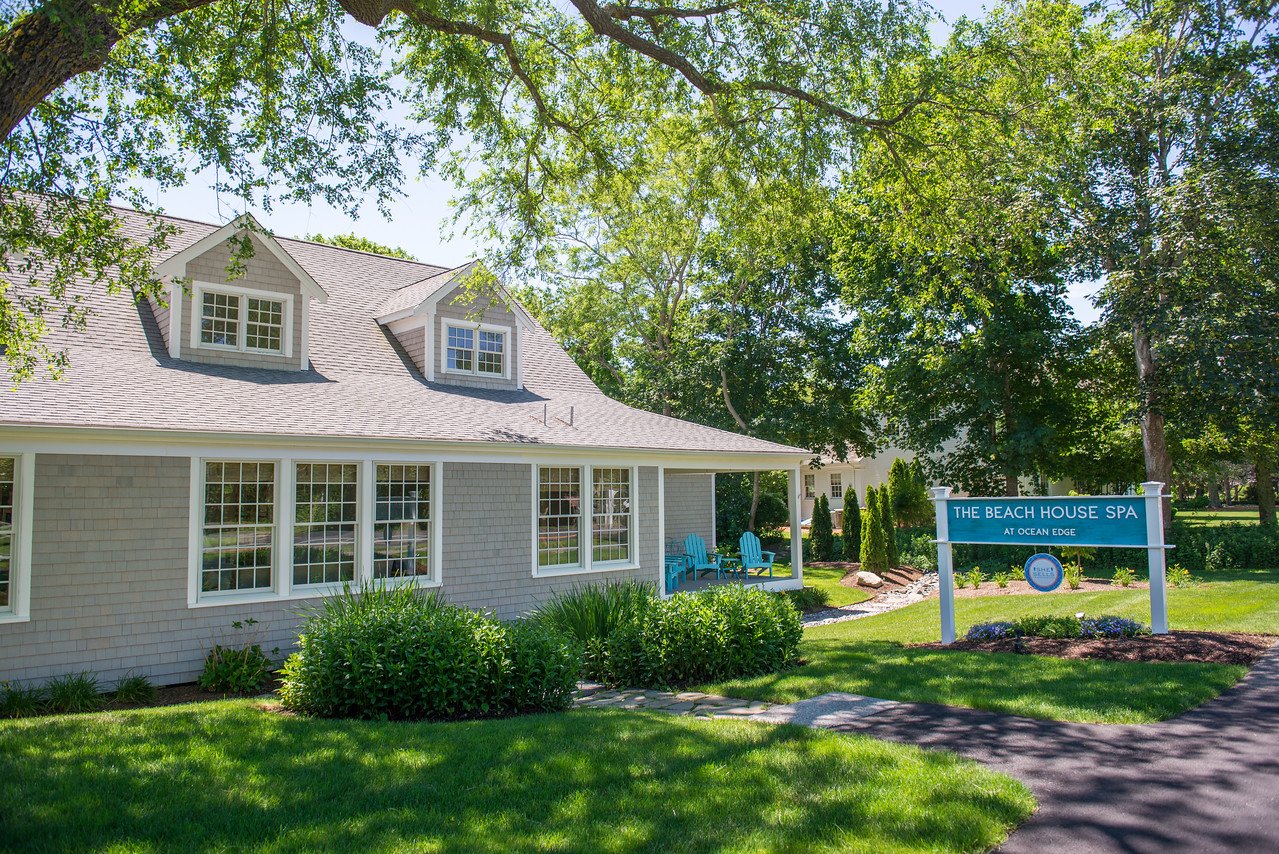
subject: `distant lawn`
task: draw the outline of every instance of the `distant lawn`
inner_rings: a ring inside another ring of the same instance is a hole
[[[1175,516],[1176,522],[1194,526],[1218,526],[1228,524],[1248,524],[1255,525],[1259,524],[1259,515],[1257,509],[1245,510],[1226,509],[1218,510],[1178,510]]]
[[[828,596],[828,605],[833,608],[860,603],[873,597],[874,593],[865,589],[846,586],[839,582],[847,570],[841,568],[804,566],[803,571],[804,584],[824,590]]]
[[[705,721],[647,713],[588,711],[481,722],[426,724],[317,721],[264,712],[253,701],[228,701],[132,712],[0,722],[0,834],[6,850],[87,850],[584,851],[985,851],[997,845],[1035,808],[1031,794],[1022,784],[955,756],[858,737],[739,721]]]
[[[1165,719],[1212,698],[1236,682],[1246,672],[1244,667],[1202,664],[1071,661],[1046,657],[911,649],[904,644],[934,641],[940,638],[939,604],[933,599],[892,613],[806,630],[800,653],[809,663],[781,674],[705,686],[705,690],[740,697],[787,703],[828,692],[844,691],[897,700],[941,703],[1051,719],[1138,724]],[[1216,576],[1229,579],[1169,591],[1170,621],[1174,629],[1279,633],[1279,571],[1242,570]],[[1119,614],[1149,622],[1148,590],[957,599],[959,632],[975,623],[1034,614]]]

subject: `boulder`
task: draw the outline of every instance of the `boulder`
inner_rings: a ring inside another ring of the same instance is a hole
[[[884,582],[880,576],[871,572],[862,570],[857,572],[857,580],[860,585],[873,588],[878,588],[883,586]]]

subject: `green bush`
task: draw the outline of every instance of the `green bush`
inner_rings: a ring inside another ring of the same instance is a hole
[[[206,658],[203,671],[198,679],[198,684],[207,691],[216,692],[244,694],[256,693],[263,688],[272,670],[272,663],[259,644],[240,647],[215,644]]]
[[[1185,567],[1180,564],[1174,564],[1166,569],[1166,579],[1167,583],[1174,587],[1184,587],[1193,585],[1195,581],[1190,571]]]
[[[962,574],[962,580],[957,586],[962,588],[965,583],[970,586],[975,590],[979,588],[985,577],[980,567],[974,567],[968,572]]]
[[[49,711],[56,713],[77,713],[99,711],[105,703],[100,689],[98,679],[90,672],[70,674],[53,679],[45,686],[46,706]]]
[[[1077,563],[1068,563],[1063,566],[1064,574],[1064,579],[1070,590],[1078,590],[1081,586],[1083,578],[1083,573],[1081,565]]]
[[[602,665],[606,641],[619,626],[633,622],[640,612],[650,607],[657,599],[656,589],[652,584],[633,580],[579,586],[551,598],[536,609],[529,619],[575,640],[584,657],[583,675],[595,679],[602,678]]]
[[[896,525],[889,488],[887,484],[880,486],[878,491],[879,509],[879,520],[884,529],[883,538],[886,553],[887,567],[896,567],[900,565],[899,553],[896,536]]]
[[[389,589],[368,584],[360,590],[328,599],[306,619],[298,640],[299,651],[288,659],[282,672],[281,698],[286,708],[317,716],[399,720],[443,720],[504,716],[523,712],[561,710],[569,706],[582,661],[573,639],[543,623],[506,624],[480,612],[446,603],[436,595],[422,595],[411,587]]]
[[[1011,567],[1010,570],[1004,570],[993,574],[993,579],[998,588],[1007,588],[1009,584],[1019,573],[1019,567]]]
[[[799,613],[790,600],[747,585],[722,585],[694,593],[678,593],[642,613],[637,621],[618,630],[608,641],[606,683],[639,688],[671,688],[701,682],[735,678],[779,671],[794,662],[802,630]]]
[[[1073,616],[1063,616],[1041,615],[1021,618],[1013,624],[1023,635],[1050,638],[1080,638],[1081,630],[1080,620]]]
[[[879,491],[874,487],[867,487],[866,511],[862,519],[861,544],[860,552],[862,569],[881,574],[889,568],[886,530],[883,523],[882,504],[879,498]]]
[[[905,565],[926,572],[930,572],[936,570],[937,545],[932,541],[934,537],[932,531],[905,530],[899,529],[897,533],[901,562]]]
[[[149,702],[154,698],[156,690],[146,676],[138,674],[127,674],[118,680],[112,697],[116,702],[134,704],[141,704]]]
[[[810,538],[811,548],[811,559],[815,561],[831,561],[833,551],[833,535],[831,514],[827,497],[824,493],[817,496],[811,520]]]
[[[842,532],[841,538],[843,559],[850,562],[861,562],[862,526],[862,514],[856,490],[850,487],[845,493]]]
[[[827,605],[829,601],[829,594],[825,589],[807,586],[797,590],[786,591],[786,595],[800,611],[816,610]]]
[[[17,718],[33,716],[41,714],[46,710],[46,698],[45,691],[39,687],[24,687],[3,681],[0,685],[0,718]]]
[[[1125,567],[1121,567],[1116,569],[1112,577],[1112,583],[1117,584],[1123,587],[1130,587],[1136,580],[1136,572],[1131,568]]]

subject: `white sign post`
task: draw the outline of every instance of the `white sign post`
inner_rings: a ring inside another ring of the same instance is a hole
[[[1016,498],[994,497],[951,498],[951,487],[932,488],[936,517],[942,644],[951,644],[956,638],[953,543],[1001,545],[1075,546],[1083,548],[1145,548],[1148,559],[1152,634],[1167,634],[1166,553],[1162,514],[1163,483],[1145,482],[1142,496],[1076,496]],[[1060,584],[1061,563],[1050,555],[1041,555],[1042,561],[1050,561],[1059,572],[1055,583]]]

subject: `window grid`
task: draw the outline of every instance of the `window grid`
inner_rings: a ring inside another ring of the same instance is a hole
[[[581,469],[574,467],[539,467],[538,520],[538,567],[575,566],[581,563],[580,539],[582,522],[581,489]]]
[[[479,334],[479,351],[477,361],[478,372],[499,375],[504,374],[504,351],[505,337],[503,333],[481,330]]]
[[[843,494],[842,481],[842,475],[838,474],[831,474],[830,478],[831,490],[830,494],[832,498],[842,498]]]
[[[201,343],[232,347],[238,346],[240,304],[238,296],[214,292],[204,292],[202,300],[201,325]]]
[[[474,330],[449,326],[447,332],[447,366],[449,370],[455,371],[472,372],[474,363]]]
[[[358,465],[351,463],[322,464],[314,463],[296,463],[293,584],[300,586],[354,581],[357,549],[356,540],[358,496]]]
[[[284,302],[250,297],[247,301],[247,313],[245,338],[247,348],[268,351],[279,353],[283,351],[284,313]]]
[[[815,474],[805,474],[803,478],[804,488],[804,497],[810,499],[815,498]]]
[[[592,470],[592,561],[600,563],[630,561],[631,504],[631,470],[626,468],[601,468]]]
[[[204,519],[202,531],[201,589],[206,593],[265,589],[271,587],[274,547],[275,464],[270,462],[206,462],[204,484]]]
[[[0,611],[8,611],[12,609],[11,598],[11,570],[13,558],[13,527],[17,460],[13,457],[0,457]]]
[[[431,532],[431,465],[377,465],[376,472],[373,575],[377,578],[423,577],[432,575],[430,556]]]

